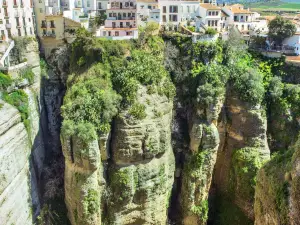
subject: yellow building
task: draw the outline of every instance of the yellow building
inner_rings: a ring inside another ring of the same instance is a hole
[[[42,45],[42,49],[46,57],[48,57],[53,49],[59,47],[63,45],[67,42],[67,43],[71,43],[75,38],[75,33],[77,29],[81,27],[81,24],[77,22],[67,18],[63,17],[63,15],[49,15],[44,17],[46,19],[41,22],[41,29],[40,40]]]

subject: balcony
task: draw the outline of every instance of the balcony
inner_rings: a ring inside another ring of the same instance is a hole
[[[55,25],[56,24],[52,24],[51,23],[50,28],[56,28]]]
[[[43,33],[43,37],[55,38],[56,36],[56,34],[55,33],[47,32],[48,33]]]

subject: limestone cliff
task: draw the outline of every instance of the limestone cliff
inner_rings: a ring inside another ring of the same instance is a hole
[[[32,212],[30,183],[31,181],[30,176],[29,161],[28,159],[30,155],[30,142],[25,127],[21,121],[21,117],[18,110],[0,100],[0,103],[4,105],[0,110],[0,148],[1,152],[0,161],[0,175],[1,179],[0,186],[0,221],[4,224],[32,224]]]
[[[278,224],[295,225],[299,224],[299,215],[300,211],[299,204],[299,191],[300,185],[299,181],[300,177],[299,170],[299,141],[292,148],[283,155],[276,156],[260,170],[257,179],[257,183],[255,195],[255,225],[269,224],[280,225]]]
[[[157,94],[147,94],[146,87],[140,87],[137,96],[137,102],[145,105],[146,116],[142,119],[134,118],[127,110],[121,111],[119,116],[115,119],[112,132],[111,153],[111,158],[112,162],[109,166],[108,171],[108,185],[109,191],[107,212],[109,224],[165,224],[167,220],[167,211],[169,203],[174,176],[175,164],[171,144],[172,101],[168,100],[166,96],[161,96]]]
[[[33,39],[25,40],[26,43],[22,49],[13,50],[12,54],[13,58],[17,55],[16,61],[28,58],[25,70],[30,71],[31,76],[23,77],[25,69],[9,71],[9,75],[14,78],[12,83],[8,90],[1,90],[4,100],[8,101],[12,104],[22,104],[17,106],[10,105],[1,100],[0,114],[1,122],[0,143],[1,157],[0,161],[1,175],[1,188],[0,221],[4,224],[33,224],[40,210],[41,201],[40,197],[39,182],[43,166],[44,154],[44,148],[42,136],[42,132],[40,128],[40,109],[39,105],[40,79],[40,62],[37,42]],[[25,41],[24,40],[16,40],[17,43]],[[21,103],[17,101],[25,101]]]
[[[223,111],[222,120],[218,127],[221,138],[221,142],[214,174],[214,188],[223,195],[228,196],[230,200],[240,208],[248,217],[254,220],[254,210],[253,212],[255,182],[253,182],[257,172],[264,161],[268,160],[270,156],[270,152],[267,141],[267,130],[265,112],[261,105],[254,106],[246,102],[242,102],[234,92],[229,91]]]
[[[175,167],[174,158],[171,146],[171,136],[172,104],[166,97],[155,94],[148,94],[145,87],[140,86],[137,96],[137,103],[145,104],[145,118],[141,119],[133,117],[127,109],[122,110],[114,121],[111,135],[99,136],[96,140],[86,143],[76,137],[62,136],[66,166],[65,173],[65,184],[66,200],[70,221],[74,224],[101,224],[101,220],[109,224],[165,224],[167,220],[167,210],[172,187]]]

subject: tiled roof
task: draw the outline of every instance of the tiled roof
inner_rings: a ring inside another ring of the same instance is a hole
[[[227,6],[224,7],[228,9],[231,11],[235,14],[254,14],[254,13],[248,10],[243,8],[243,5],[237,4],[233,5]]]
[[[200,6],[203,8],[210,10],[221,10],[221,8],[211,4],[207,3],[200,3]]]

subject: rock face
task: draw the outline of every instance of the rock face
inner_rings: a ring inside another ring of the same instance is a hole
[[[211,184],[214,166],[216,161],[217,153],[220,141],[216,122],[221,109],[221,106],[223,102],[223,98],[215,100],[215,103],[205,108],[199,106],[192,115],[189,121],[189,130],[190,144],[189,151],[185,156],[184,168],[182,174],[182,183],[180,201],[181,199],[181,206],[183,214],[183,224],[187,225],[202,224],[206,224],[208,217],[208,196]]]
[[[167,97],[156,94],[148,95],[145,87],[140,87],[137,96],[137,103],[145,105],[146,118],[138,119],[127,110],[122,110],[114,122],[111,134],[100,137],[96,140],[86,143],[73,137],[62,137],[66,165],[65,172],[65,183],[66,201],[70,220],[72,224],[101,224],[101,220],[109,224],[125,225],[130,224],[165,224],[167,220],[167,210],[173,182],[175,166],[174,157],[171,146],[171,136],[172,102]],[[103,212],[103,218],[100,217]]]
[[[278,224],[298,225],[300,220],[300,201],[299,203],[300,195],[300,151],[299,140],[291,149],[281,156],[275,157],[261,169],[258,175],[255,196],[255,225],[269,224],[280,225]]]
[[[21,120],[21,116],[19,115],[18,110],[0,100],[0,103],[4,105],[0,110],[0,152],[1,150],[0,159],[0,220],[2,224],[32,224],[32,217],[30,183],[30,174],[28,157],[30,156],[30,144],[26,130]]]
[[[34,81],[31,85],[27,82],[20,82],[26,85],[19,86],[15,84],[14,89],[23,89],[28,96],[28,126],[26,130],[17,109],[12,106],[1,101],[4,105],[0,110],[0,148],[1,154],[0,164],[1,176],[0,213],[0,220],[4,224],[33,224],[40,210],[41,201],[40,196],[39,184],[42,171],[45,153],[42,135],[42,130],[40,126],[40,99],[39,95],[40,91],[40,62],[37,41],[31,40],[21,52],[22,57],[27,58],[27,64],[32,70],[34,74]],[[19,71],[11,71],[15,76],[19,76]]]
[[[262,165],[264,161],[270,159],[270,153],[267,142],[267,137],[266,133],[267,129],[266,124],[266,118],[263,116],[264,112],[261,106],[252,106],[247,103],[241,101],[235,93],[228,91],[223,114],[222,115],[222,122],[217,126],[221,137],[221,143],[218,153],[214,177],[214,187],[218,192],[227,197],[245,213],[249,219],[254,220],[254,213],[253,209],[254,199],[254,190],[255,184],[251,182],[255,177],[258,170]]]

